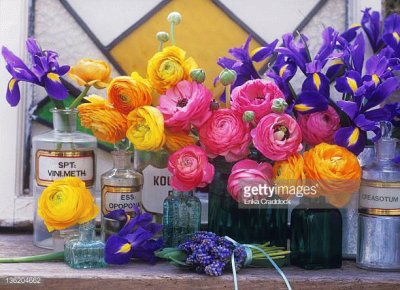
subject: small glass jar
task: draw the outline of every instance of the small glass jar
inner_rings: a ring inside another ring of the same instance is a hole
[[[340,268],[342,264],[342,218],[339,210],[326,202],[324,197],[316,198],[304,198],[304,202],[295,207],[291,214],[291,264],[306,269],[321,269]]]
[[[200,230],[201,220],[201,203],[198,197],[194,196],[194,191],[177,191],[173,190],[164,201],[163,206],[163,235],[165,247],[175,247],[182,243],[188,235]]]
[[[38,200],[43,190],[55,180],[69,176],[81,178],[89,189],[93,188],[95,183],[96,171],[96,152],[97,142],[95,137],[87,134],[76,131],[77,125],[77,110],[68,110],[52,109],[54,130],[34,137],[32,139],[32,152],[34,176],[33,182],[34,208],[34,245],[49,249],[53,249],[52,233],[49,233],[43,221],[37,214]]]
[[[134,211],[134,206],[138,206],[141,210],[142,206],[142,198],[143,176],[139,173],[132,169],[132,161],[131,163],[132,153],[126,150],[119,150],[111,152],[113,160],[113,168],[101,175],[101,206],[102,228],[102,238],[105,240],[106,223],[104,223],[104,216],[113,210],[122,209],[128,214],[132,214]]]
[[[79,226],[79,237],[67,240],[66,240],[64,249],[65,255],[65,262],[71,267],[77,269],[102,268],[107,265],[104,260],[104,248],[105,246],[103,242],[95,239],[95,224],[94,220],[86,223]]]

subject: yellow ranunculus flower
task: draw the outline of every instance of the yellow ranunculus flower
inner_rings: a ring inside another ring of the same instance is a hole
[[[93,133],[99,140],[115,144],[125,137],[128,126],[126,116],[122,114],[114,108],[102,97],[96,95],[92,95],[85,98],[90,103],[84,103],[78,106],[79,114],[82,126],[92,130]]]
[[[161,149],[165,143],[164,123],[164,119],[162,114],[157,108],[150,106],[142,106],[130,112],[127,118],[128,120],[128,130],[126,134],[127,137],[131,142],[137,150],[150,151],[157,151]]]
[[[186,55],[186,52],[180,48],[175,46],[164,47],[162,51],[158,52],[148,61],[147,72],[149,81],[159,94],[164,94],[167,90],[175,85],[182,80],[190,80],[190,74],[191,70],[196,69],[197,65],[193,58],[185,59]]]
[[[78,178],[74,177],[67,177],[56,181],[55,181],[43,191],[38,201],[38,214],[43,220],[49,232],[56,230],[62,230],[73,226],[77,224],[83,224],[95,218],[99,212],[99,210],[91,193],[85,186],[84,182]]]
[[[196,142],[195,138],[189,134],[188,134],[184,132],[176,132],[178,133],[167,131],[169,130],[165,130],[166,141],[164,146],[166,150],[170,153],[174,153],[174,152],[179,150],[186,146],[195,144]]]
[[[276,185],[281,188],[293,186],[301,190],[301,187],[305,185],[305,181],[304,162],[303,157],[297,153],[290,156],[287,160],[281,161],[276,161],[273,166],[273,180]],[[296,196],[294,195],[288,194],[283,196],[279,194],[279,197],[284,198],[292,198]]]
[[[152,88],[148,80],[141,77],[137,72],[133,72],[131,76],[120,76],[113,79],[110,83],[107,89],[108,100],[117,110],[126,115],[133,110],[138,107],[146,105],[151,105],[152,101]]]
[[[94,86],[98,89],[102,89],[107,86],[111,79],[111,69],[110,65],[106,62],[102,60],[96,60],[87,58],[83,58],[78,61],[75,65],[71,67],[68,73],[69,77],[74,80],[81,86]]]
[[[304,153],[304,166],[307,178],[313,181],[317,186],[318,193],[326,197],[331,204],[337,207],[341,207],[348,203],[351,197],[351,194],[359,189],[361,174],[361,169],[357,157],[344,147],[323,143],[322,143]]]

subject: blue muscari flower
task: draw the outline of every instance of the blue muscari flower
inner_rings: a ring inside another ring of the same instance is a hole
[[[226,262],[218,261],[220,260],[216,260],[204,268],[204,272],[209,275],[212,276],[221,276],[224,268],[226,264]]]
[[[29,38],[26,42],[27,49],[32,59],[32,66],[31,70],[23,61],[4,46],[2,48],[2,54],[7,64],[6,68],[11,75],[11,79],[8,84],[6,95],[7,102],[12,106],[16,106],[19,102],[20,98],[20,92],[18,84],[21,81],[32,83],[44,87],[51,98],[58,100],[63,100],[68,96],[68,92],[62,83],[60,77],[66,74],[69,70],[70,66],[60,66],[58,63],[58,54],[52,51],[46,50],[42,50],[34,38]]]
[[[147,213],[142,214],[141,210],[136,206],[134,207],[135,215],[133,218],[126,218],[127,222],[118,234],[112,236],[107,240],[105,248],[105,261],[109,264],[124,264],[130,261],[131,258],[137,258],[152,263],[156,261],[156,258],[154,252],[162,248],[163,244],[162,238],[154,239],[154,236],[162,230],[162,226],[152,222],[152,215]],[[113,216],[119,219],[123,216],[123,212],[119,211],[114,213],[110,213],[109,216]]]

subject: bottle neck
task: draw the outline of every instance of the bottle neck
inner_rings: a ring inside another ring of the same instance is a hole
[[[118,150],[116,151],[112,151],[113,163],[114,168],[119,169],[128,169],[132,168],[132,163],[131,161],[132,157],[132,153],[128,151],[124,150]]]
[[[77,112],[79,112],[75,109],[71,110],[67,109],[52,109],[51,111],[53,114],[53,126],[55,131],[61,133],[68,133],[75,132],[77,127]]]
[[[395,157],[396,153],[396,140],[392,138],[381,138],[376,144],[376,156],[377,160],[383,162],[387,161],[391,161]]]
[[[169,192],[169,196],[178,197],[193,197],[194,195],[194,190],[184,191],[183,191],[174,190]]]
[[[79,228],[79,239],[80,241],[89,242],[94,240],[95,238],[95,222],[96,221],[92,220],[88,222],[80,225]]]

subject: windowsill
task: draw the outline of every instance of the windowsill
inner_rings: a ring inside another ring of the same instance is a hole
[[[79,270],[72,269],[62,262],[51,262],[47,263],[32,263],[0,264],[0,289],[21,289],[23,285],[7,284],[6,277],[40,277],[40,284],[24,285],[33,289],[72,289],[76,290],[85,289],[164,289],[233,289],[233,279],[231,274],[226,273],[221,277],[211,277],[194,273],[179,269],[165,262],[160,262],[153,266],[142,263],[133,263],[121,266],[113,266],[103,269]],[[307,271],[294,267],[288,267],[282,268],[295,290],[304,289],[369,289],[373,290],[382,289],[394,290],[400,285],[400,274],[395,272],[375,272],[358,269],[353,261],[344,261],[342,269],[311,271]],[[286,289],[282,280],[274,269],[244,269],[238,275],[239,289]],[[49,251],[32,246],[32,235],[24,234],[0,233],[0,257],[22,256],[45,253]]]

